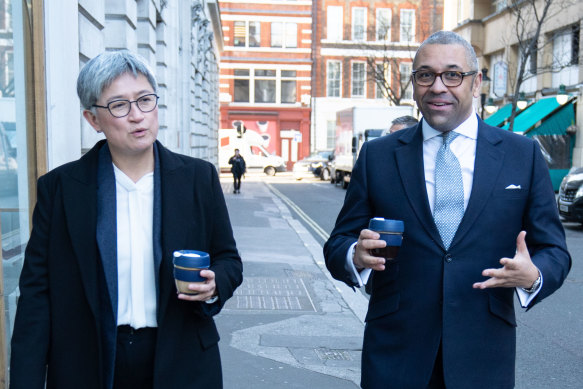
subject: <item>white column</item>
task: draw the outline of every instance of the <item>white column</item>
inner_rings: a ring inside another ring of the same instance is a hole
[[[62,0],[59,7],[50,6],[48,1],[44,3],[45,23],[46,69],[47,125],[47,142],[48,170],[52,169],[65,163],[79,158],[81,154],[80,104],[76,92],[76,80],[79,69],[78,0]]]

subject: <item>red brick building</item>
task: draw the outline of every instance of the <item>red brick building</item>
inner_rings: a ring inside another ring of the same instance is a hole
[[[401,89],[395,86],[402,80],[409,80],[412,69],[412,60],[420,43],[433,32],[443,29],[443,0],[318,0],[313,2],[314,31],[312,47],[313,51],[312,90],[312,148],[318,150],[334,148],[335,138],[336,112],[342,109],[357,106],[385,106],[391,104],[384,93],[375,83],[372,71],[366,60],[372,58],[377,66],[382,66],[390,83],[400,99],[400,105],[413,105],[411,84]]]
[[[224,49],[220,61],[220,114],[221,128],[234,128],[242,122],[249,131],[257,131],[265,140],[264,147],[271,153],[282,156],[287,163],[288,170],[292,168],[294,162],[308,155],[310,151],[310,107],[312,60],[311,56],[312,32],[312,1],[300,0],[221,0],[219,4],[224,38]]]

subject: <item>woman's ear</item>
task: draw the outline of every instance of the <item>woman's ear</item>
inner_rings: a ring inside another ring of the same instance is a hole
[[[95,132],[101,133],[102,131],[98,120],[97,117],[92,111],[88,110],[84,110],[83,113],[84,118],[85,118],[90,125],[97,131]]]

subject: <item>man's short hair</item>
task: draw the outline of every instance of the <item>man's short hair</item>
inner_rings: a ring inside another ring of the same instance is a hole
[[[403,116],[402,116],[395,119],[391,122],[391,125],[405,125],[406,128],[411,127],[417,124],[418,120],[415,118],[411,116],[407,115]]]
[[[478,60],[474,49],[470,43],[457,33],[450,31],[438,31],[429,36],[420,46],[415,56],[413,63],[413,67],[415,68],[415,64],[417,60],[417,55],[425,45],[437,44],[446,45],[452,45],[456,44],[464,47],[466,54],[466,60],[468,65],[471,69],[469,70],[478,70]]]

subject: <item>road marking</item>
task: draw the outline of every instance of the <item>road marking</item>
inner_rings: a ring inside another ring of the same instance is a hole
[[[287,205],[297,213],[302,220],[312,228],[317,235],[325,241],[327,241],[330,235],[323,229],[301,209],[290,199],[278,190],[268,183],[264,184],[278,197]]]

